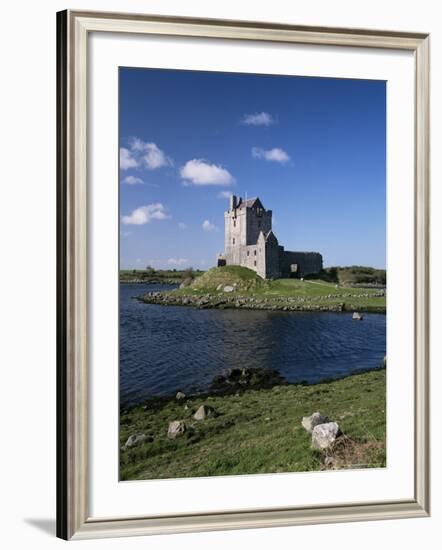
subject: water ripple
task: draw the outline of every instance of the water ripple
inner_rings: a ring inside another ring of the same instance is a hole
[[[340,377],[355,371],[378,367],[386,350],[386,316],[381,314],[366,314],[362,322],[353,321],[350,314],[332,313],[250,311],[236,310],[200,310],[193,308],[153,305],[138,302],[133,297],[153,289],[160,290],[159,285],[122,284],[120,290],[120,399],[123,406],[133,405],[155,395],[169,395],[181,388],[184,392],[204,391],[214,376],[233,366],[275,368],[291,382],[305,381],[311,383],[330,378]]]

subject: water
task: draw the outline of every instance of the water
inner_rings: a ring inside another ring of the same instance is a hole
[[[173,394],[179,389],[189,393],[206,390],[214,376],[232,367],[259,367],[276,369],[289,381],[314,383],[325,379],[342,377],[355,371],[376,368],[382,363],[386,348],[386,316],[382,314],[365,314],[363,322],[353,321],[349,313],[278,312],[234,310],[200,310],[193,308],[144,304],[132,298],[149,291],[174,288],[166,285],[121,284],[120,291],[120,397],[122,406],[134,405],[150,397]]]

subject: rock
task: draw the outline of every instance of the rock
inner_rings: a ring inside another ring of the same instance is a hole
[[[221,375],[217,375],[213,378],[212,383],[214,385],[222,384],[225,380],[225,377]]]
[[[269,389],[277,385],[286,384],[285,380],[278,371],[270,369],[264,369],[255,367],[245,368],[230,368],[225,375],[218,375],[214,377],[209,390],[216,393],[234,393],[239,390],[247,389],[251,388],[256,389]]]
[[[207,405],[203,404],[198,409],[193,416],[196,420],[203,420],[207,418],[209,416],[213,416],[216,414],[215,409]]]
[[[329,421],[329,417],[323,415],[319,412],[316,412],[311,415],[312,416],[304,417],[303,418],[301,423],[307,432],[312,433],[313,429],[318,425],[330,422]]]
[[[326,456],[324,461],[324,465],[329,467],[333,467],[334,463],[334,458],[330,456]]]
[[[358,312],[354,312],[352,318],[354,320],[363,320],[363,315]]]
[[[333,444],[338,436],[340,432],[339,425],[335,422],[328,422],[315,426],[312,433],[312,448],[323,450],[330,448]]]
[[[227,285],[223,287],[223,291],[226,292],[232,292],[234,291],[234,287],[230,285]]]
[[[236,381],[240,379],[243,374],[243,371],[245,371],[245,369],[235,368],[230,368],[227,374],[227,379],[230,381]]]
[[[185,399],[186,397],[185,393],[181,391],[178,391],[176,394],[175,398],[179,401]]]
[[[169,423],[168,431],[168,435],[167,433],[169,439],[174,439],[182,435],[186,432],[186,425],[184,421],[177,420]]]
[[[127,440],[124,446],[124,448],[129,448],[139,444],[149,438],[143,433],[138,433],[130,436]]]

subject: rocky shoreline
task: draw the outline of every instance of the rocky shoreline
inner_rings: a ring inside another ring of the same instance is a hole
[[[230,295],[228,293],[184,294],[169,292],[152,291],[136,298],[145,303],[150,304],[195,307],[201,309],[238,309],[280,311],[291,311],[336,312],[364,310],[362,307],[351,306],[351,299],[378,297],[384,297],[386,293],[382,290],[377,293],[357,294],[349,293],[319,296],[301,297],[286,297],[282,296],[272,297],[247,296],[238,294]],[[385,308],[370,308],[370,311],[385,312]],[[326,303],[334,299],[340,302]]]
[[[202,399],[238,395],[251,390],[257,391],[270,389],[282,386],[314,386],[330,384],[347,378],[375,371],[386,369],[386,355],[375,368],[359,369],[342,377],[334,378],[326,378],[318,382],[307,383],[307,381],[289,382],[276,369],[257,367],[236,367],[230,368],[222,374],[214,376],[206,391],[185,394],[180,388],[168,395],[150,397],[135,405],[121,407],[121,414],[126,414],[131,410],[141,406],[146,410],[154,410],[162,407],[166,404],[174,401],[183,402],[188,399]]]

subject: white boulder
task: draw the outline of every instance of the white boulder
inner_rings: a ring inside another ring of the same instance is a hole
[[[209,416],[214,416],[215,414],[215,410],[211,407],[207,405],[201,405],[198,409],[193,416],[195,420],[203,420],[207,418]]]
[[[314,412],[311,416],[305,417],[303,417],[301,424],[310,434],[317,425],[322,424],[329,422],[329,420],[327,416],[323,415],[319,412]]]
[[[146,440],[147,438],[146,434],[141,433],[137,433],[130,436],[127,440],[124,447],[129,448],[134,446]]]
[[[312,433],[312,447],[316,449],[323,450],[330,448],[336,440],[340,432],[339,425],[335,422],[330,422],[316,425]]]
[[[185,422],[180,420],[176,420],[169,423],[168,431],[168,435],[167,433],[169,439],[174,439],[182,435],[186,432],[186,426]]]
[[[227,285],[223,287],[223,291],[226,292],[232,292],[234,291],[234,287],[230,285]]]

